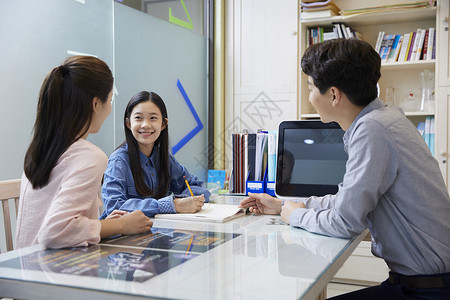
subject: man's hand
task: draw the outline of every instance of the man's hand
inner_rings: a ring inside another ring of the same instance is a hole
[[[282,208],[281,209],[281,217],[284,223],[289,224],[289,222],[290,216],[293,210],[297,208],[305,208],[305,204],[301,202],[297,203],[290,201],[285,201],[285,202]]]
[[[249,198],[243,199],[240,203],[240,207],[244,208],[248,208],[251,212],[259,214],[270,214],[275,215],[280,214],[281,210],[281,200],[264,193],[260,194],[253,193],[249,193]]]
[[[200,211],[201,209],[204,205],[205,199],[203,194],[201,194],[203,195],[184,198],[174,199],[174,203],[176,212],[179,213],[194,213]]]

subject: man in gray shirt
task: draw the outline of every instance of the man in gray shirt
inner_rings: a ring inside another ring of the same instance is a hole
[[[313,45],[306,50],[301,62],[302,70],[308,76],[309,100],[325,123],[335,121],[345,130],[344,143],[349,157],[346,166],[346,173],[337,194],[310,198],[298,202],[284,201],[265,194],[251,194],[241,202],[241,207],[248,207],[254,213],[279,214],[286,223],[313,232],[332,236],[349,238],[358,235],[368,227],[372,236],[372,254],[384,259],[391,270],[388,279],[380,285],[336,297],[336,299],[433,299],[450,299],[450,198],[438,165],[418,131],[399,108],[386,106],[377,96],[377,83],[380,77],[380,56],[368,43],[354,39],[337,39]]]

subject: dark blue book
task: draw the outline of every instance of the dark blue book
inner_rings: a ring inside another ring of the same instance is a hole
[[[255,180],[255,173],[256,153],[256,133],[249,133],[248,136],[248,171],[248,180],[252,180],[251,181]]]

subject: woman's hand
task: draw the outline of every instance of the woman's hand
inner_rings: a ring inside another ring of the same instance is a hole
[[[143,212],[139,210],[130,213],[124,214],[118,218],[122,225],[122,234],[127,235],[136,234],[149,231],[153,225],[153,221],[149,218],[145,216]]]
[[[120,217],[126,214],[128,214],[128,212],[127,211],[119,210],[115,210],[109,214],[105,219],[115,219]]]
[[[204,196],[203,194],[199,196],[195,196],[184,198],[178,198],[174,199],[174,203],[176,212],[179,213],[194,213],[200,211],[204,204],[205,200]]]

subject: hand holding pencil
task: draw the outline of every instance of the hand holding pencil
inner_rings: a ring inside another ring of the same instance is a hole
[[[184,175],[185,182],[189,191],[191,195],[191,197],[184,198],[174,199],[175,209],[177,213],[194,213],[200,211],[203,206],[205,201],[204,194],[197,196],[194,195],[188,181],[187,180],[185,176]]]

